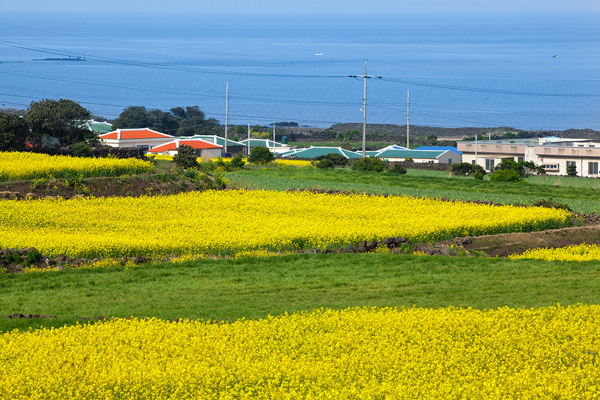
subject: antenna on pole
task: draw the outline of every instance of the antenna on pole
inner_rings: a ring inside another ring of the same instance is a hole
[[[376,78],[381,79],[381,76],[367,76],[367,61],[365,58],[365,70],[364,75],[360,76],[355,75],[351,75],[348,77],[355,78],[364,78],[364,88],[363,107],[362,112],[363,110],[363,129],[362,150],[362,157],[365,158],[366,156],[366,112],[367,90],[367,78]]]
[[[406,147],[410,150],[409,143],[409,90],[407,90],[407,143]]]
[[[229,92],[229,88],[228,83],[227,81],[226,92],[226,104],[225,123],[225,143],[224,150],[227,155],[228,152],[228,108]]]

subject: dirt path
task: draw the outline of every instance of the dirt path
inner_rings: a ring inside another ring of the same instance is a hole
[[[463,248],[470,251],[480,251],[492,257],[498,256],[503,257],[516,253],[520,254],[531,248],[555,248],[585,243],[590,244],[600,244],[600,225],[587,225],[589,226],[572,227],[535,232],[521,233],[513,233],[461,238],[455,239],[454,243],[462,245]]]

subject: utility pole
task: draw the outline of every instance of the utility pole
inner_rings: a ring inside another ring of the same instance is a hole
[[[478,134],[476,134],[475,137],[475,162],[476,166],[478,164],[477,160],[478,154]]]
[[[229,88],[228,83],[227,81],[226,92],[226,105],[225,124],[225,145],[224,147],[225,153],[228,153],[228,108],[229,92]]]
[[[360,76],[355,75],[351,75],[348,77],[355,78],[364,78],[364,86],[363,109],[363,129],[362,152],[362,157],[365,158],[366,156],[366,112],[367,90],[367,78],[376,78],[381,79],[381,76],[367,76],[367,60],[365,60],[365,71],[364,75]]]
[[[276,129],[276,125],[274,122],[273,127],[273,154],[275,154],[275,145]]]
[[[406,141],[407,145],[406,144],[407,149],[410,149],[409,144],[409,90],[407,90],[407,143]]]
[[[250,122],[248,122],[248,147],[247,145],[248,150],[247,152],[249,158],[251,146],[250,145],[251,135],[251,131]]]

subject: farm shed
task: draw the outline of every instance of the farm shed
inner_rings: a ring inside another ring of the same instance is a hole
[[[312,147],[307,149],[301,150],[293,154],[288,154],[286,157],[294,156],[292,157],[302,158],[313,159],[320,156],[331,154],[339,154],[349,159],[355,159],[362,158],[362,155],[357,154],[351,151],[347,150],[337,147]]]
[[[460,157],[456,155],[456,153],[446,150],[447,151],[435,151],[413,150],[384,150],[377,154],[375,157],[394,162],[404,161],[408,158],[412,158],[415,163],[446,163],[450,164],[454,163],[461,162]]]
[[[461,156],[463,152],[459,151],[458,151],[456,147],[448,146],[423,146],[413,149],[415,150],[436,151],[443,151],[447,150],[455,152],[457,155]]]
[[[222,147],[218,145],[199,139],[185,139],[187,140],[177,139],[170,142],[154,148],[149,151],[149,153],[174,156],[178,152],[178,148],[182,145],[188,145],[194,148],[197,157],[208,158],[217,158],[221,156]]]
[[[253,139],[247,140],[247,139],[240,142],[245,146],[248,147],[248,141],[250,144],[250,148],[261,147],[266,147],[275,154],[283,153],[288,151],[292,148],[289,145],[280,143],[267,139]]]

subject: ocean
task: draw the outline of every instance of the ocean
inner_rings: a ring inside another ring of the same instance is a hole
[[[406,124],[407,93],[410,89],[410,125],[449,127],[511,127],[528,130],[600,129],[600,14],[475,14],[453,15],[423,14],[389,15],[291,15],[95,14],[37,14],[3,13],[0,23],[0,101],[5,107],[26,109],[30,102],[48,98],[71,98],[95,114],[114,120],[125,107],[134,106],[165,110],[178,106],[198,106],[209,116],[225,122],[226,87],[229,83],[229,124],[266,124],[291,120],[305,126],[327,127],[334,123],[362,122],[364,79],[351,76],[363,76],[367,59],[367,110],[367,124]]]

